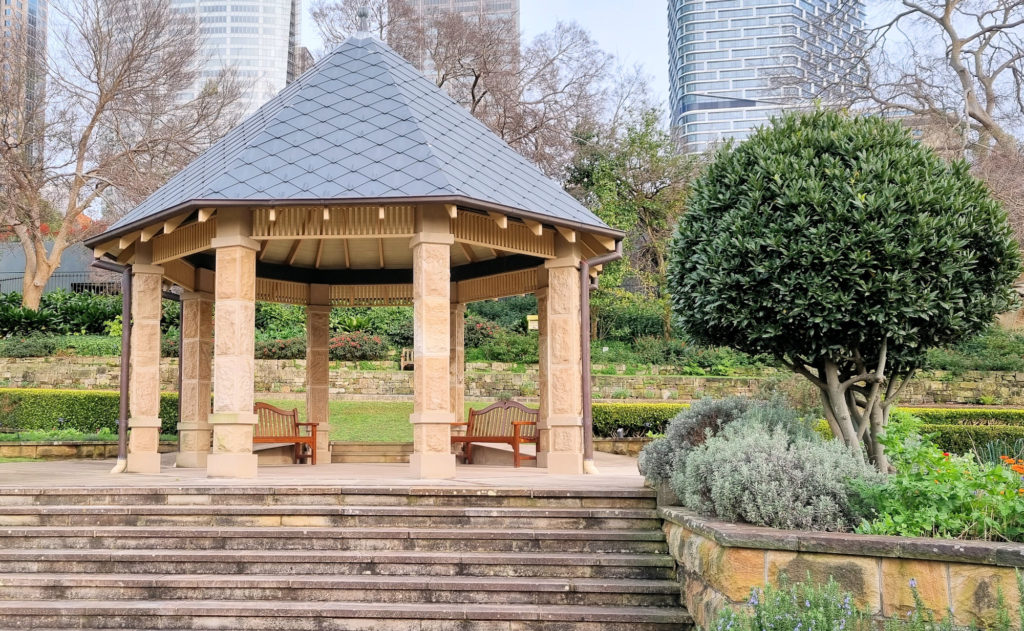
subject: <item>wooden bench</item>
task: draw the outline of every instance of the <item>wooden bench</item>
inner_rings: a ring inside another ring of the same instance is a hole
[[[464,453],[466,464],[472,464],[472,443],[498,443],[511,445],[513,449],[515,467],[519,467],[522,460],[536,460],[535,456],[520,454],[520,445],[527,443],[537,444],[537,422],[540,412],[513,401],[500,401],[480,410],[470,409],[467,422],[453,423],[453,427],[465,427],[465,435],[452,435],[451,440],[453,445],[460,443],[465,445]]]
[[[413,349],[405,348],[401,350],[400,361],[400,370],[404,371],[406,370],[414,370],[414,358]]]
[[[258,422],[254,429],[253,443],[294,443],[294,462],[298,463],[307,456],[302,451],[303,445],[308,445],[310,449],[310,460],[312,465],[316,465],[316,423],[300,423],[297,409],[284,410],[265,403],[255,403],[254,412],[258,417]]]

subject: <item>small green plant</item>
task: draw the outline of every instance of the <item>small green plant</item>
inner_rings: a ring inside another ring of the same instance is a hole
[[[972,455],[959,455],[943,451],[925,437],[911,435],[901,439],[896,436],[883,436],[881,440],[891,455],[891,461],[896,470],[884,483],[869,483],[853,482],[867,517],[857,528],[859,533],[909,536],[924,536],[1024,542],[1024,467],[1007,461],[996,464],[982,464]]]
[[[611,398],[616,399],[626,399],[630,398],[631,394],[629,390],[623,389],[617,389],[611,393]]]
[[[978,403],[982,405],[1002,405],[1002,400],[997,397],[989,395],[983,395],[978,397]]]

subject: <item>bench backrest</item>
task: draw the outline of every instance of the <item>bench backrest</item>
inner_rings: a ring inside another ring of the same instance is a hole
[[[513,421],[537,421],[539,417],[539,411],[513,401],[501,401],[480,410],[470,410],[467,427],[467,436],[513,436]],[[532,438],[536,436],[536,425],[521,425],[520,435],[524,438]]]
[[[258,422],[254,429],[254,437],[271,437],[298,436],[298,409],[284,410],[265,403],[255,403],[254,412],[258,417]]]

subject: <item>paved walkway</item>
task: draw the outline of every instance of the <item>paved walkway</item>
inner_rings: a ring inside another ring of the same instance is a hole
[[[591,490],[635,489],[643,487],[643,479],[638,473],[635,458],[597,452],[595,459],[599,471],[598,475],[566,476],[549,475],[542,469],[471,465],[458,465],[455,480],[421,480],[410,477],[408,464],[354,464],[260,466],[257,479],[244,480],[207,478],[204,469],[178,469],[173,466],[175,454],[164,454],[163,459],[164,471],[159,474],[109,474],[116,460],[76,460],[0,463],[0,487],[40,487],[63,488],[77,487],[240,486],[352,486],[409,487],[493,488]]]

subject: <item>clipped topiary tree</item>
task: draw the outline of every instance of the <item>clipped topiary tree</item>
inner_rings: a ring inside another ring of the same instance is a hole
[[[989,327],[995,316],[1016,304],[1011,285],[1020,272],[1020,256],[1004,211],[962,161],[947,163],[921,144],[898,122],[821,110],[812,113],[784,115],[740,144],[723,148],[696,182],[671,247],[669,283],[674,309],[686,334],[702,344],[729,346],[751,354],[768,353],[818,386],[831,431],[861,458],[861,446],[880,469],[888,467],[878,437],[884,430],[892,403],[920,364],[927,348],[953,343]]]

